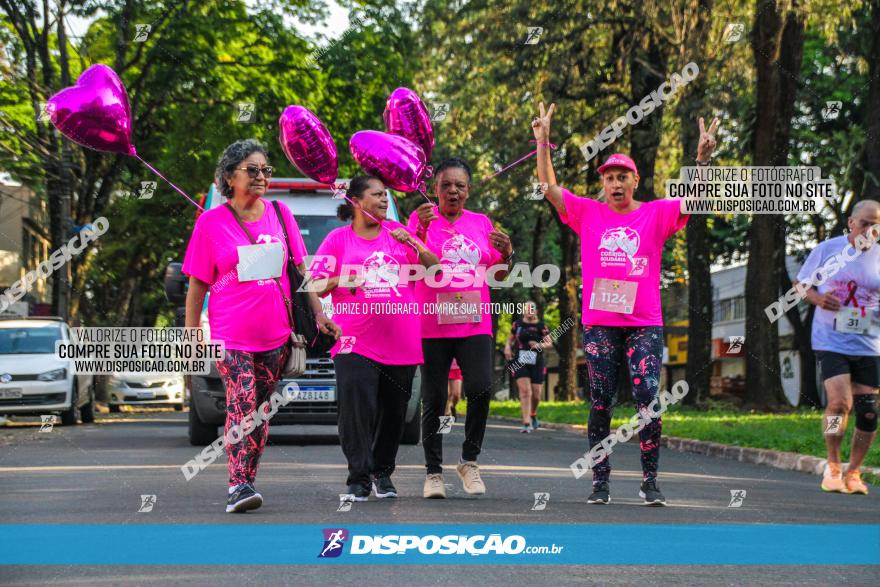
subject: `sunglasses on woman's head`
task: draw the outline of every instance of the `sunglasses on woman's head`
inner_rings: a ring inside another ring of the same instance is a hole
[[[258,174],[261,172],[266,179],[271,178],[274,170],[272,166],[265,166],[261,168],[254,165],[247,165],[249,166],[237,168],[239,169],[247,171],[249,177],[253,179],[257,178]]]

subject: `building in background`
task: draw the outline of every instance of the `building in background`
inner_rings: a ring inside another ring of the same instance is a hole
[[[713,311],[710,394],[714,396],[743,394],[745,389],[746,354],[750,345],[745,328],[745,297],[746,265],[742,264],[712,271]],[[664,296],[667,301],[665,343],[664,365],[668,377],[674,380],[684,377],[687,358],[687,285],[673,284]],[[795,344],[792,325],[784,315],[777,323],[780,347],[779,366],[783,389],[791,405],[797,405],[800,391],[800,356]],[[790,276],[795,276],[801,265],[796,258],[790,256],[786,260],[787,269]]]
[[[51,244],[48,232],[49,221],[46,203],[27,187],[5,178],[0,173],[0,293],[17,281],[23,279],[28,271],[35,270],[40,263],[49,257]],[[27,303],[27,313],[31,315],[49,315],[51,306],[51,286],[48,280],[38,279],[33,285],[22,301]],[[22,314],[22,305],[10,307],[9,311]]]

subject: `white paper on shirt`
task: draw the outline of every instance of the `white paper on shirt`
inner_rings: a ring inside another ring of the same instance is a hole
[[[529,350],[520,350],[518,354],[519,362],[524,365],[536,365],[537,353],[538,352]]]
[[[834,327],[836,331],[845,333],[862,334],[867,334],[869,329],[871,318],[858,308],[841,308],[835,315]]]
[[[284,254],[283,246],[279,241],[265,244],[237,246],[239,262],[236,268],[240,282],[263,280],[280,277],[282,273]]]

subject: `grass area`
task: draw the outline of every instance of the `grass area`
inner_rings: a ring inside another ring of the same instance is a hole
[[[663,433],[666,435],[747,447],[771,449],[792,452],[824,458],[826,453],[822,429],[823,415],[819,412],[803,410],[785,414],[745,413],[730,407],[716,406],[702,410],[674,405],[663,417]],[[541,402],[537,416],[541,421],[585,425],[588,417],[588,405],[584,402]],[[519,401],[492,401],[490,415],[521,418]],[[622,406],[616,410],[612,423],[614,428],[625,422],[635,412],[632,404]],[[865,459],[865,466],[880,467],[880,446],[876,442]],[[851,416],[842,449],[844,461],[848,460],[853,424]],[[465,410],[463,404],[459,411]]]

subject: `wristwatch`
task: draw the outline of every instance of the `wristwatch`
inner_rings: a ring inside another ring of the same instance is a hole
[[[510,254],[502,259],[508,264],[515,254],[515,252],[513,249]]]
[[[708,166],[710,165],[710,161],[701,161],[697,159],[695,159],[696,164],[699,166]]]

